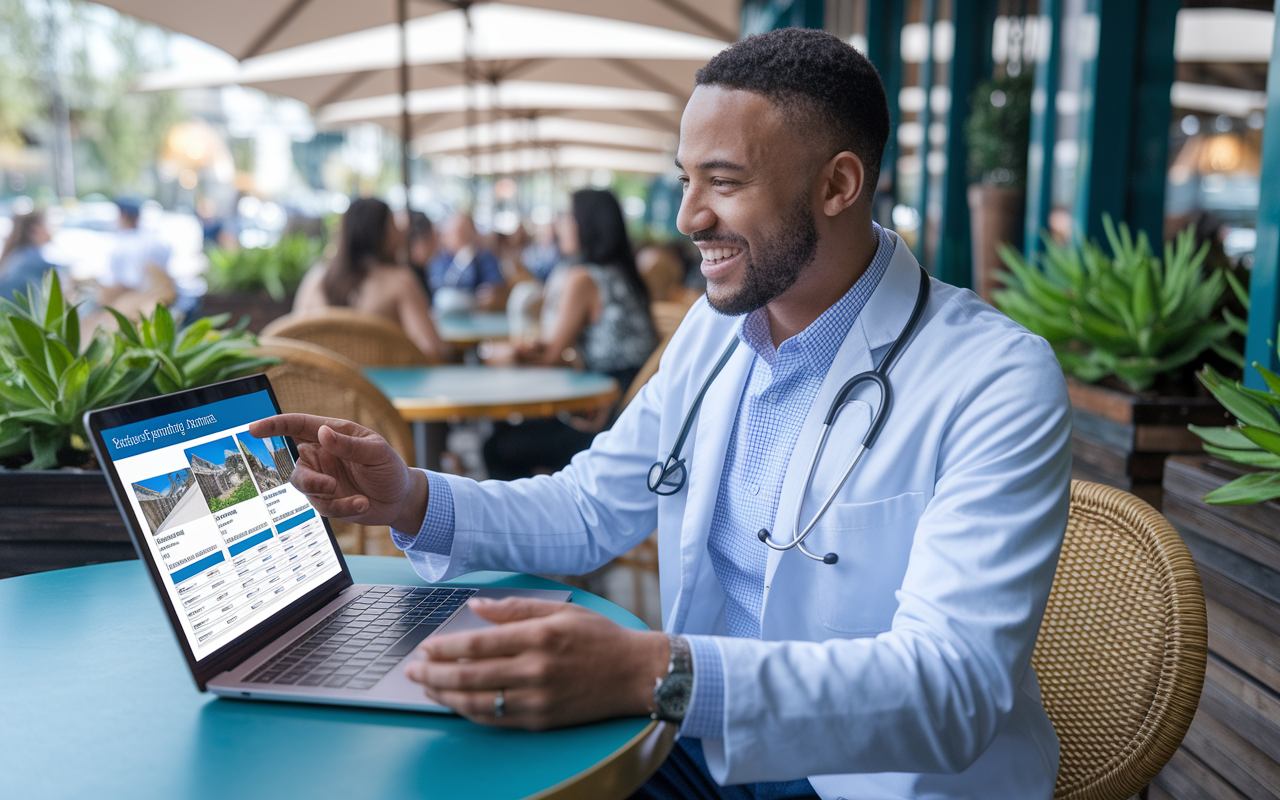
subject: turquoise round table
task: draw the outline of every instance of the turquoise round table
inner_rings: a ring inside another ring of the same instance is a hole
[[[143,563],[131,561],[54,571],[0,580],[0,795],[9,798],[129,798],[133,800],[262,797],[354,800],[368,798],[623,798],[662,764],[674,738],[674,726],[634,717],[543,733],[491,729],[454,716],[296,704],[227,700],[198,692]],[[353,556],[347,559],[356,582],[423,585],[406,559]],[[451,583],[534,588],[568,588],[534,576],[486,572],[469,574]],[[628,612],[590,593],[574,590],[573,601],[635,629],[646,627]]]

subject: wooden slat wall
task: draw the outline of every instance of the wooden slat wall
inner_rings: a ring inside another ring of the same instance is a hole
[[[1210,507],[1199,498],[1244,471],[1204,458],[1173,458],[1166,464],[1164,486],[1164,513],[1183,536],[1196,561],[1204,587],[1209,624],[1209,657],[1199,711],[1179,751],[1153,783],[1148,797],[1172,800],[1280,800],[1280,503],[1233,507]]]

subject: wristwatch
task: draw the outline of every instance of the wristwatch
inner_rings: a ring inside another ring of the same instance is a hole
[[[691,697],[693,684],[693,666],[689,643],[685,637],[668,633],[671,655],[666,676],[657,678],[653,692],[654,710],[651,714],[652,719],[680,723],[687,713]]]

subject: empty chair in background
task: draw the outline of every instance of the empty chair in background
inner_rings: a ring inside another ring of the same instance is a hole
[[[419,279],[409,267],[395,263],[400,234],[391,211],[385,203],[374,198],[362,198],[352,203],[343,216],[337,250],[331,260],[310,270],[299,287],[293,313],[300,315],[316,314],[330,307],[347,307],[359,312],[378,315],[398,323],[412,342],[427,355],[442,360],[450,356],[450,348],[439,336],[432,321],[427,295]]]

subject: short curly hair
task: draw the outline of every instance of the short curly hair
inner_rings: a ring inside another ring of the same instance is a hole
[[[696,73],[696,85],[717,86],[761,94],[794,115],[796,124],[807,127],[816,122],[828,132],[824,144],[830,147],[829,155],[848,149],[860,158],[866,172],[866,185],[874,189],[877,184],[881,160],[890,132],[889,110],[884,87],[877,70],[865,56],[833,34],[816,29],[786,28],[746,37],[719,53]]]

